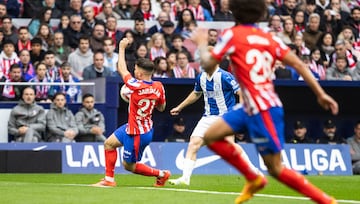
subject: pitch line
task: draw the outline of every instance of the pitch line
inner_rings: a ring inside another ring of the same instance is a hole
[[[237,192],[222,192],[218,191],[196,190],[185,189],[171,188],[167,188],[145,187],[122,187],[118,188],[116,187],[114,188],[110,187],[106,189],[119,189],[123,188],[138,189],[151,190],[170,191],[181,192],[198,193],[207,194],[228,195],[239,195],[239,193]],[[277,195],[265,194],[256,194],[253,196],[260,197],[277,198],[282,199],[303,200],[308,200],[310,199],[306,197],[290,196]],[[36,183],[37,185],[41,185],[62,186],[71,186],[86,187],[90,187],[97,188],[90,185],[92,184],[69,184],[63,183],[65,184],[53,183]],[[8,182],[0,181],[0,186],[2,182],[3,183],[6,184],[27,185],[32,185],[35,183],[27,182]],[[341,203],[345,203],[360,204],[360,201],[350,200],[336,200]]]

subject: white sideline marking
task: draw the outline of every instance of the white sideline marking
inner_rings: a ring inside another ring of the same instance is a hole
[[[138,189],[151,190],[170,191],[181,192],[198,193],[207,194],[226,195],[239,195],[239,193],[237,192],[221,192],[217,191],[197,190],[183,189],[171,188],[167,188],[147,187],[117,187],[113,188],[106,188],[109,189],[119,189],[123,188]],[[260,197],[277,198],[281,199],[300,200],[308,200],[310,199],[306,197],[290,196],[277,195],[265,194],[256,194],[253,196]],[[46,183],[36,183],[36,185],[41,185],[62,186],[73,186],[86,187],[90,187],[97,188],[89,184],[72,184]],[[25,182],[12,182],[0,181],[0,186],[1,184],[18,185],[32,185],[35,183]],[[343,203],[347,203],[360,204],[360,201],[352,200],[337,200],[338,202]]]

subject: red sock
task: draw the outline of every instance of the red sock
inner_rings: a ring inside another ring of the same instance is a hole
[[[330,197],[325,193],[323,191],[316,187],[312,184],[302,175],[292,170],[285,167],[284,167],[279,175],[278,180],[297,191],[310,198],[316,202],[320,204],[327,204],[331,203],[331,197]]]
[[[215,142],[210,145],[208,145],[209,150],[210,149],[222,157],[222,158],[233,166],[246,177],[247,180],[253,180],[257,178],[258,174],[252,170],[249,166],[247,161],[246,161],[242,158],[240,153],[237,150],[235,146],[236,144],[229,143],[229,142],[225,140],[221,140]]]
[[[105,170],[106,174],[105,175],[109,177],[114,177],[114,173],[115,165],[117,158],[117,153],[116,149],[114,150],[105,150]]]
[[[160,173],[158,169],[155,169],[148,166],[142,163],[136,163],[135,169],[134,173],[137,174],[143,175],[146,176],[155,176],[155,177],[159,176],[159,172]]]

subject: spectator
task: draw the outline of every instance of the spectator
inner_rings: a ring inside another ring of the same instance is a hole
[[[77,78],[81,80],[83,79],[83,71],[85,68],[93,63],[93,53],[90,48],[90,42],[89,37],[85,36],[81,36],[79,40],[79,45],[77,49],[69,55],[68,60],[72,68],[72,75]]]
[[[13,18],[18,18],[20,15],[20,2],[17,0],[6,0],[8,1],[3,0],[2,2],[6,2],[6,14]]]
[[[220,9],[217,9],[215,13],[214,20],[215,21],[229,21],[233,22],[234,20],[234,19],[229,7],[229,0],[220,0]]]
[[[316,73],[319,75],[319,79],[321,80],[325,80],[326,78],[326,69],[322,61],[321,57],[321,53],[320,49],[316,48],[312,50],[310,54],[310,59],[311,61],[309,66],[312,72]]]
[[[21,85],[11,85],[8,84],[0,86],[0,99],[3,101],[16,101],[20,100],[22,91],[24,87]],[[9,79],[4,76],[0,79],[0,82],[25,82],[25,81],[22,76],[22,71],[19,65],[17,64],[12,64],[10,67]]]
[[[136,59],[143,58],[149,58],[148,50],[147,49],[147,45],[145,43],[141,43],[137,45],[136,50],[136,55],[135,53]]]
[[[52,13],[52,9],[49,7],[44,7],[35,15],[33,17],[28,27],[29,31],[32,36],[36,36],[38,34],[39,28],[41,24],[45,24],[50,26],[50,21]]]
[[[165,57],[168,50],[165,40],[162,34],[160,33],[156,33],[152,35],[151,39],[148,43],[148,46],[147,46],[150,51],[150,60],[152,60],[152,62],[155,58],[160,56]]]
[[[184,45],[184,38],[179,34],[174,34],[172,38],[172,43],[170,51],[173,52],[177,52],[182,51],[186,53],[187,53],[189,61],[189,62],[193,62],[194,61],[192,55]]]
[[[72,112],[66,106],[66,98],[65,94],[59,92],[54,95],[50,110],[46,113],[47,134],[47,138],[46,138],[48,142],[57,142],[68,143],[73,142],[78,133],[78,129],[76,123],[75,118]]]
[[[148,33],[151,35],[153,35],[153,34],[158,32],[160,33],[164,32],[162,30],[162,26],[165,22],[170,20],[168,13],[167,13],[163,11],[161,11],[157,17],[156,20],[157,20],[156,24],[151,27],[148,29]]]
[[[305,45],[304,40],[303,42],[303,37],[301,33],[297,33],[296,35],[295,33],[295,38],[293,43],[297,48],[300,52],[300,54],[301,56],[306,55],[310,55],[310,51]]]
[[[169,78],[171,75],[172,74],[170,68],[169,70],[169,65],[168,65],[166,57],[156,57],[154,60],[155,72],[154,70],[153,77],[158,78]]]
[[[145,22],[143,18],[136,18],[134,21],[134,31],[133,29],[135,36],[135,42],[139,43],[146,43],[150,40],[151,36],[146,31]]]
[[[82,0],[70,0],[70,2],[69,7],[66,7],[66,10],[64,12],[66,15],[71,16],[75,15],[80,17],[81,15],[82,17]]]
[[[283,27],[283,31],[276,34],[285,44],[292,44],[294,43],[297,32],[296,32],[293,20],[292,18],[288,18],[284,20]]]
[[[120,14],[121,19],[126,20],[130,20],[132,16],[134,11],[133,10],[129,3],[129,0],[118,0],[118,4],[114,7],[114,12],[116,12],[119,16]]]
[[[265,31],[270,32],[274,32],[275,35],[280,32],[282,32],[283,28],[281,24],[281,19],[279,15],[274,14],[273,16],[270,16],[267,27],[264,28]]]
[[[76,15],[72,15],[70,18],[70,26],[65,30],[63,32],[66,37],[64,43],[64,44],[69,45],[72,49],[76,49],[79,45],[80,38],[85,35],[89,35],[82,29],[82,23],[81,16]],[[80,1],[78,0],[71,0],[74,1]]]
[[[360,173],[360,121],[357,121],[354,127],[354,134],[353,136],[348,138],[346,143],[350,145],[350,152],[352,161],[353,173],[354,174],[359,175]]]
[[[95,102],[94,97],[93,95],[89,94],[85,94],[82,99],[82,106],[80,110],[75,114],[75,118],[77,125],[79,129],[79,133],[75,140],[78,142],[103,142],[107,139],[104,135],[105,129],[105,120],[103,114],[95,108],[94,107]]]
[[[340,56],[337,56],[335,64],[334,64],[329,68],[326,71],[326,80],[343,80],[352,81],[353,75],[350,69],[347,65],[346,57],[342,55],[338,55]]]
[[[328,119],[324,122],[323,129],[323,136],[319,138],[316,142],[316,143],[321,144],[343,144],[347,142],[340,136],[336,134],[336,132],[337,128],[335,123],[332,119]]]
[[[62,13],[63,12],[59,9],[58,8],[56,4],[55,3],[56,0],[44,0],[43,3],[44,7],[52,8],[51,9],[51,18],[55,19],[59,19],[61,17]]]
[[[176,57],[177,61],[177,65],[173,70],[173,76],[176,78],[195,78],[197,74],[197,71],[192,67],[189,64],[188,58],[186,53],[182,51],[181,51],[177,53]]]
[[[322,34],[322,33],[319,28],[320,26],[320,16],[316,13],[314,13],[309,16],[309,20],[308,25],[304,33],[303,34],[303,39],[305,43],[305,46],[309,48],[311,50],[315,48],[316,44],[320,38]]]
[[[166,45],[169,49],[171,47],[172,39],[173,36],[175,32],[175,26],[173,22],[171,21],[167,21],[162,24],[162,31],[166,44]]]
[[[4,37],[4,40],[10,40],[12,41],[14,45],[18,42],[18,38],[17,29],[13,26],[12,22],[12,18],[9,16],[4,16],[2,19],[2,25]]]
[[[34,89],[30,87],[23,88],[22,97],[18,104],[11,110],[10,117],[8,123],[8,133],[14,137],[14,141],[19,142],[29,143],[34,142],[40,142],[45,131],[46,124],[45,115],[45,111],[43,107],[36,104],[35,99],[35,93]]]
[[[79,85],[67,85],[67,83],[74,83],[81,82],[77,78],[72,76],[71,73],[71,69],[72,69],[69,63],[65,62],[60,66],[61,73],[60,77],[53,82],[61,82],[61,85],[58,85],[53,87],[54,91],[51,92],[54,93],[59,93],[57,92],[63,93],[66,95],[66,99],[67,103],[76,103],[81,101],[77,99],[81,97],[81,89]]]
[[[44,51],[48,51],[48,50],[52,45],[53,47],[54,41],[54,36],[50,27],[48,24],[42,24],[44,23],[40,24],[38,32],[36,36],[34,37],[40,38],[42,41],[42,48]]]
[[[93,7],[89,5],[85,6],[84,5],[83,12],[84,21],[83,21],[81,30],[86,34],[94,33],[93,32],[94,28],[96,24],[104,23],[103,21],[95,18],[95,15]]]
[[[0,26],[0,53],[3,49],[4,35],[4,31]]]
[[[71,48],[67,45],[64,44],[64,36],[62,32],[58,31],[54,33],[54,42],[53,46],[49,48],[49,51],[52,51],[55,55],[55,62],[57,66],[61,65],[62,63],[67,61],[68,59],[68,57],[71,53]]]
[[[98,78],[100,77],[104,77],[113,76],[114,73],[112,72],[110,68],[104,66],[104,56],[102,52],[100,51],[96,51],[93,56],[93,64],[88,66],[84,69],[83,75],[83,79],[85,80]]]
[[[83,2],[83,7],[85,7],[90,6],[94,12],[95,17],[96,16],[101,12],[103,5],[104,1],[102,0],[86,0],[81,2]]]
[[[313,139],[311,137],[307,136],[307,128],[304,122],[300,120],[297,120],[294,124],[293,132],[293,136],[291,138],[288,142],[289,143],[299,144],[310,143],[314,143]]]
[[[17,53],[18,53],[24,49],[27,49],[29,52],[31,49],[31,42],[28,27],[24,26],[22,26],[18,29],[18,33],[19,39],[17,43],[16,42],[16,47],[15,49]]]
[[[351,15],[348,20],[348,25],[351,26],[352,29],[356,40],[358,41],[358,40],[360,36],[359,29],[358,29],[360,26],[360,7],[354,7],[351,11]]]
[[[112,4],[110,1],[104,1],[103,4],[102,10],[97,16],[96,14],[96,19],[100,20],[104,22],[106,21],[106,19],[110,16],[112,16],[117,19],[115,20],[119,20],[121,19],[120,15],[115,12],[114,12]]]
[[[194,15],[192,11],[192,10],[185,8],[187,9],[182,10],[179,16],[178,23],[175,30],[175,33],[182,33],[184,31],[188,30],[190,23],[195,21],[196,22]]]
[[[292,74],[292,72],[290,68],[286,66],[284,66],[284,65],[281,61],[277,60],[276,61],[274,65],[275,73],[274,71],[275,77],[275,79],[293,79]]]
[[[45,55],[45,51],[42,48],[42,41],[41,39],[36,37],[31,40],[31,46],[30,57],[31,61],[35,66],[38,63],[43,61]]]
[[[330,66],[330,63],[331,55],[335,50],[335,46],[334,48],[335,42],[335,37],[331,34],[333,33],[326,32],[322,34],[318,41],[317,46],[320,50],[321,56],[321,58],[326,68]]]
[[[165,139],[165,142],[189,142],[189,138],[185,131],[186,129],[185,121],[184,121],[183,117],[178,117],[174,119],[173,126],[173,131],[171,135]]]
[[[282,21],[286,21],[284,20],[287,19],[291,18],[295,16],[295,9],[297,4],[296,0],[284,0],[284,3],[277,8],[275,12],[275,14],[280,16]]]
[[[112,38],[108,37],[106,37],[103,42],[104,44],[104,65],[105,67],[109,67],[113,73],[114,72],[117,71],[118,53],[115,52],[115,43]]]
[[[163,1],[160,3],[161,11],[165,12],[169,17],[169,20],[172,21],[176,21],[176,17],[175,12],[174,13],[171,9],[171,4],[170,2],[165,0],[166,1]]]
[[[31,86],[34,88],[35,92],[35,101],[44,103],[48,103],[52,102],[49,95],[52,95],[50,91],[50,88],[52,88],[48,85],[44,85],[39,84]],[[35,68],[36,74],[33,78],[29,80],[29,82],[42,83],[42,82],[47,83],[45,82],[50,82],[46,77],[47,68],[45,64],[43,63],[38,63]]]
[[[122,39],[123,35],[124,35],[123,32],[117,29],[117,21],[115,17],[111,16],[108,16],[106,20],[106,32],[107,36],[112,38],[115,44],[115,49],[117,53],[118,48],[117,46],[118,42]]]
[[[153,12],[152,13],[151,1],[149,0],[140,0],[137,8],[134,13],[132,17],[132,19],[136,19],[143,18],[145,20],[150,21],[155,20],[155,16]]]
[[[298,10],[295,12],[294,23],[296,32],[304,33],[302,32],[304,32],[306,27],[307,19],[305,19],[305,12],[302,10]]]
[[[358,62],[357,58],[351,53],[351,51],[346,48],[344,40],[337,40],[335,44],[335,52],[332,53],[330,57],[330,66],[333,66],[336,61],[337,57],[341,55],[344,56],[345,56],[346,64],[350,69],[354,69],[356,67],[356,63]]]
[[[217,42],[219,33],[218,32],[216,29],[209,29],[208,32],[208,46],[215,46]],[[194,54],[195,62],[200,62],[199,50],[197,48]],[[221,62],[220,67],[222,67],[221,64],[222,64]]]
[[[173,2],[171,7],[171,11],[173,12],[175,16],[178,21],[181,19],[182,15],[182,11],[188,7],[188,1],[184,0],[179,0],[174,2]]]
[[[106,25],[98,23],[100,24],[96,24],[92,32],[92,34],[90,38],[90,47],[93,52],[100,50],[103,50],[104,45],[103,43],[105,36],[106,38],[105,31],[105,26]]]
[[[3,43],[3,50],[0,54],[0,78],[2,74],[3,75],[7,78],[9,78],[9,74],[10,66],[13,64],[17,64],[19,61],[19,59],[15,51],[15,44],[10,40],[5,40]]]
[[[60,32],[64,32],[69,26],[70,22],[70,17],[67,15],[63,13],[60,18],[60,21],[57,27],[56,31]]]
[[[177,62],[176,57],[177,53],[175,52],[168,52],[167,55],[167,61],[169,68],[169,69],[171,72],[170,76],[173,77],[174,77],[173,74],[173,69],[177,66]]]
[[[45,54],[44,58],[44,62],[47,67],[46,77],[48,80],[49,81],[53,82],[59,79],[61,75],[61,72],[58,66],[56,66],[55,59],[55,53],[51,51],[47,51]]]
[[[200,4],[200,0],[188,0],[189,4],[188,8],[191,10],[194,15],[196,21],[213,21],[212,15],[211,11],[210,11],[204,7]]]
[[[20,61],[18,63],[19,65],[22,69],[22,75],[25,80],[25,81],[29,81],[31,79],[35,76],[35,69],[33,65],[30,60],[30,52],[26,49],[22,49],[24,50],[20,51],[19,56]]]

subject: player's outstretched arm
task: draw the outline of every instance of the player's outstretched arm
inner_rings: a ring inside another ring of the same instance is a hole
[[[131,73],[127,70],[127,67],[125,59],[125,50],[129,43],[129,40],[127,38],[123,38],[119,43],[119,50],[118,61],[117,70],[122,77],[126,76],[127,75]]]
[[[338,106],[337,102],[330,96],[325,92],[318,82],[314,77],[310,71],[306,66],[296,55],[291,52],[289,52],[285,57],[283,60],[284,63],[291,66],[295,68],[295,69],[303,78],[310,87],[317,97],[318,103],[326,110],[331,110],[332,114],[336,115],[337,114],[339,109]]]
[[[174,108],[170,110],[170,114],[173,115],[178,115],[182,110],[182,109],[195,102],[201,97],[202,93],[201,92],[197,92],[193,91],[187,96],[187,98],[182,101],[179,105]]]

